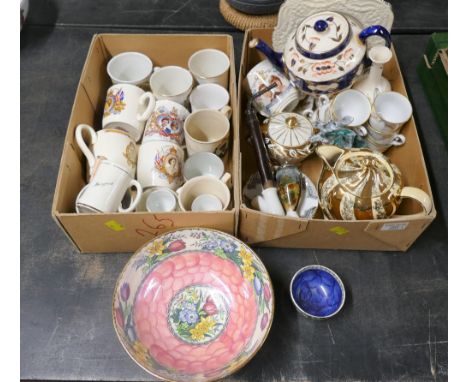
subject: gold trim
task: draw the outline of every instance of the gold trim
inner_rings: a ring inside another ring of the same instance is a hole
[[[261,349],[269,334],[274,320],[275,304],[275,297],[274,288],[268,270],[258,254],[248,245],[241,240],[229,234],[222,231],[210,228],[196,227],[188,227],[186,228],[180,228],[169,230],[151,239],[138,248],[132,256],[127,261],[116,281],[113,294],[111,307],[112,311],[112,320],[115,333],[121,345],[132,360],[141,368],[151,375],[164,381],[171,382],[179,382],[181,381],[168,379],[158,375],[150,371],[136,360],[130,353],[121,339],[118,333],[114,308],[114,302],[116,298],[118,286],[124,274],[132,260],[149,242],[157,239],[164,235],[177,231],[188,230],[205,230],[226,235],[245,246],[258,258],[265,269],[265,273],[268,279],[271,292],[271,318],[269,321],[269,325],[266,330],[261,341],[254,352],[226,374],[219,377],[203,380],[203,382],[213,382],[233,374],[246,365],[258,352]]]

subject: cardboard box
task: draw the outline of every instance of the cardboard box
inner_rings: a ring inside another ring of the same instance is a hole
[[[239,195],[241,201],[239,213],[239,237],[248,243],[274,247],[344,249],[406,251],[436,216],[435,207],[428,216],[419,215],[420,209],[414,201],[404,200],[397,211],[398,215],[390,219],[358,221],[324,220],[321,211],[311,220],[289,218],[266,214],[248,207]],[[404,185],[418,187],[425,191],[432,197],[428,176],[414,119],[412,118],[400,131],[407,137],[404,146],[391,148],[385,153],[402,171]],[[239,110],[245,110],[248,94],[243,86],[243,81],[250,68],[265,58],[257,50],[249,48],[247,42],[256,37],[271,43],[272,29],[252,29],[245,33],[239,78]],[[243,186],[252,173],[256,172],[256,162],[252,146],[245,139],[247,134],[243,112],[240,116],[241,142],[241,182]],[[407,96],[403,80],[395,53],[393,59],[384,67],[384,76],[390,80],[393,89]],[[301,169],[316,185],[322,168],[322,162],[315,154],[301,164]]]
[[[81,252],[132,252],[156,235],[172,229],[197,226],[213,228],[232,234],[236,233],[239,200],[238,161],[239,144],[238,139],[238,118],[235,67],[232,36],[226,35],[170,35],[126,34],[98,34],[93,37],[78,86],[67,130],[52,208],[52,216]],[[231,62],[229,86],[233,116],[231,120],[230,151],[225,170],[232,173],[231,204],[227,211],[202,213],[186,212],[177,212],[156,214],[143,212],[92,214],[75,214],[75,200],[78,193],[85,184],[86,161],[74,138],[74,130],[78,124],[85,123],[100,129],[106,92],[111,83],[106,71],[106,64],[112,56],[125,51],[136,51],[144,53],[151,58],[155,66],[178,65],[186,68],[189,57],[195,52],[205,48],[213,48],[221,50],[227,54]]]

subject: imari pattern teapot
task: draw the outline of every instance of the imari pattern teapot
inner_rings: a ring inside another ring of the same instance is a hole
[[[273,51],[263,40],[253,39],[249,45],[258,49],[274,64],[288,74],[290,81],[301,91],[308,94],[332,94],[351,86],[357,77],[362,72],[365,55],[367,50],[366,39],[372,36],[379,36],[383,38],[387,47],[391,46],[391,37],[387,29],[379,25],[370,26],[364,29],[358,20],[350,16],[345,16],[339,13],[330,11],[324,11],[307,17],[300,23],[295,33],[287,40],[282,53]]]
[[[401,171],[382,154],[368,149],[343,149],[329,145],[323,145],[316,148],[316,153],[325,162],[319,181],[319,189],[320,203],[325,217],[329,219],[346,220],[360,220],[385,219],[394,215],[403,197],[411,198],[417,201],[423,208],[423,214],[429,214],[432,209],[432,201],[429,195],[422,190],[414,187],[403,187]]]

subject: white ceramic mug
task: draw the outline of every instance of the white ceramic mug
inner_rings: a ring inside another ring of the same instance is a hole
[[[146,124],[142,140],[143,143],[153,140],[160,140],[173,142],[182,145],[184,141],[184,132],[183,128],[185,119],[188,117],[189,113],[185,107],[173,101],[167,100],[157,100],[155,106],[155,107]]]
[[[198,152],[212,152],[222,158],[227,152],[229,138],[230,124],[228,119],[223,112],[215,110],[199,110],[189,115],[185,121],[184,126],[185,139],[188,155],[191,156]]]
[[[412,112],[412,106],[408,98],[397,92],[391,91],[387,92],[383,92],[376,95],[372,108],[372,113],[369,122],[372,128],[383,133],[394,132],[398,132],[401,127],[411,118]]]
[[[193,85],[193,78],[190,72],[182,67],[174,66],[167,66],[159,68],[155,68],[153,73],[150,78],[150,87],[157,100],[170,100],[178,103],[182,105],[187,105],[187,101]]]
[[[201,194],[194,199],[191,205],[191,211],[199,212],[216,211],[222,211],[223,207],[222,203],[220,199],[214,195],[208,194]]]
[[[209,83],[200,85],[194,88],[189,97],[192,112],[203,109],[219,110],[226,114],[227,118],[229,119],[232,113],[232,110],[229,105],[230,98],[229,94],[226,89],[219,85]]]
[[[218,156],[213,153],[209,152],[198,152],[189,157],[185,162],[183,168],[183,175],[185,182],[193,178],[198,176],[209,175],[219,179],[223,176],[224,172],[224,165],[222,160]]]
[[[293,111],[300,101],[301,97],[298,91],[288,79],[268,60],[264,60],[251,69],[247,75],[247,82],[252,94],[257,93],[276,82],[277,86],[256,99],[254,105],[259,113],[267,117],[280,112]]]
[[[194,201],[198,196],[206,194],[212,195],[218,198],[222,204],[222,210],[226,210],[230,201],[230,191],[226,184],[228,177],[220,179],[207,175],[193,178],[186,182],[182,187],[177,190],[178,195],[179,205],[182,211],[189,211]]]
[[[342,120],[346,117],[352,117],[352,121],[347,125],[352,128],[360,128],[369,119],[371,111],[371,105],[369,100],[364,93],[354,89],[347,89],[337,94],[331,103],[330,110],[332,117],[336,122]]]
[[[136,169],[137,159],[137,147],[135,142],[126,131],[114,129],[103,129],[96,132],[91,126],[84,124],[79,124],[75,131],[75,138],[78,145],[87,159],[90,168],[94,167],[97,157],[109,160],[125,168],[134,177]],[[87,132],[90,137],[90,145],[88,146],[84,140],[83,136],[83,132]]]
[[[102,122],[103,128],[121,128],[128,132],[135,141],[139,141],[143,131],[145,123],[155,106],[155,100],[153,95],[149,92],[145,92],[137,86],[129,84],[117,84],[110,87],[107,92],[103,117]]]
[[[158,141],[150,141],[141,144],[138,155],[137,172],[137,178],[143,188],[155,186],[168,187],[174,190],[181,185],[183,181],[182,174],[182,170],[184,159],[184,152],[180,146],[172,142]]]
[[[147,83],[153,71],[153,65],[151,59],[142,53],[136,52],[123,52],[113,57],[107,64],[107,72],[112,81],[113,84],[131,84],[139,86]]]
[[[178,202],[177,199],[177,194],[172,190],[168,188],[160,188],[153,190],[147,195],[145,204],[147,212],[171,212],[176,210]]]
[[[139,202],[142,195],[142,187],[125,168],[108,160],[103,160],[99,159],[93,168],[91,180],[79,193],[75,204],[77,213],[119,212],[129,212],[133,211]],[[136,187],[136,196],[131,202],[128,208],[123,209],[122,204],[126,191],[132,187]]]
[[[211,83],[215,83],[227,89],[228,85],[229,75],[230,61],[227,55],[222,51],[214,49],[204,49],[196,52],[188,59],[188,68],[199,84]]]

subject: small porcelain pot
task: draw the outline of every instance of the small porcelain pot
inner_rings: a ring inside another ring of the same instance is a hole
[[[197,212],[218,211],[222,211],[223,208],[221,200],[217,197],[213,195],[209,194],[203,194],[196,197],[192,203],[191,207],[191,211]]]
[[[155,100],[153,95],[149,92],[145,92],[137,86],[129,84],[117,84],[112,86],[108,89],[103,116],[102,123],[103,128],[123,129],[128,132],[133,139],[138,142],[143,132],[144,125],[155,105]]]
[[[180,146],[171,142],[157,141],[151,141],[141,144],[139,151],[137,169],[137,178],[143,188],[155,186],[164,187],[175,189],[181,185],[183,181],[182,174],[182,168],[184,160],[184,152]]]
[[[218,110],[222,111],[227,117],[229,119],[232,113],[232,109],[228,106],[230,99],[229,93],[222,86],[215,84],[207,83],[209,84],[205,84],[199,85],[195,88],[193,90],[189,97],[192,111],[193,112],[203,109],[207,109]]]
[[[188,111],[185,107],[173,101],[167,100],[159,100],[155,102],[155,107],[148,120],[143,134],[142,143],[148,142],[154,140],[169,141],[181,145],[184,143],[184,133],[183,128],[184,122],[190,113]]]
[[[193,178],[186,182],[182,187],[177,190],[178,195],[179,205],[182,211],[190,211],[193,202],[198,196],[208,194],[216,197],[222,202],[222,210],[226,210],[230,202],[230,191],[226,184],[226,182],[231,178],[227,176],[220,179],[207,175]]]
[[[404,96],[396,92],[391,91],[389,92],[384,92],[377,95],[372,106],[372,114],[369,121],[370,124],[374,130],[384,133],[398,132],[401,127],[411,118],[412,112],[412,107],[410,101]]]
[[[138,86],[140,86],[147,83],[153,71],[153,65],[151,59],[142,53],[136,52],[123,52],[113,57],[107,64],[107,72],[112,81],[113,84],[132,84]]]
[[[188,59],[188,68],[199,84],[214,83],[219,85],[227,89],[228,85],[229,75],[230,61],[227,55],[222,51],[214,49],[204,49],[196,52]]]
[[[184,130],[187,150],[189,157],[198,152],[211,152],[223,158],[227,152],[229,139],[230,125],[228,118],[223,112],[215,110],[199,110],[189,115],[185,121],[184,126]]]
[[[85,124],[79,124],[75,131],[75,138],[78,145],[87,159],[90,168],[94,167],[97,157],[109,160],[125,168],[134,178],[135,174],[137,161],[137,147],[133,138],[126,132],[122,130],[112,129],[104,129],[97,132],[90,126]],[[84,130],[89,134],[91,142],[89,146],[84,142],[83,135]]]
[[[268,117],[281,112],[293,111],[300,101],[300,96],[298,92],[282,72],[281,72],[267,60],[264,60],[251,69],[247,75],[247,82],[252,94],[257,93],[276,82],[277,86],[254,100],[254,105],[258,112],[264,116]]]
[[[298,164],[314,152],[315,145],[311,143],[309,139],[314,133],[314,129],[310,121],[305,117],[299,114],[293,113],[279,113],[267,120],[268,125],[266,131],[265,142],[269,151],[271,159],[280,164]]]
[[[371,103],[364,93],[354,89],[347,89],[337,94],[331,103],[330,108],[331,115],[333,120],[338,121],[342,120],[346,117],[351,117],[352,121],[347,126],[354,129],[359,128],[368,121],[371,111]],[[360,132],[365,135],[364,131]]]
[[[173,101],[185,106],[187,105],[187,101],[193,85],[193,78],[190,72],[183,68],[178,66],[166,66],[161,68],[155,68],[153,73],[150,78],[150,86],[153,93],[157,100],[168,100]]]
[[[193,155],[186,160],[183,167],[183,176],[186,182],[187,181],[198,176],[209,175],[219,179],[223,176],[224,172],[224,165],[222,160],[216,155],[212,153],[208,152],[198,152]]]
[[[142,187],[125,168],[108,160],[103,160],[99,159],[93,168],[91,180],[80,192],[76,200],[76,212],[81,213],[120,212],[132,212],[138,204],[142,195]],[[136,187],[136,196],[131,202],[129,207],[124,209],[121,204],[127,190],[132,187]]]

